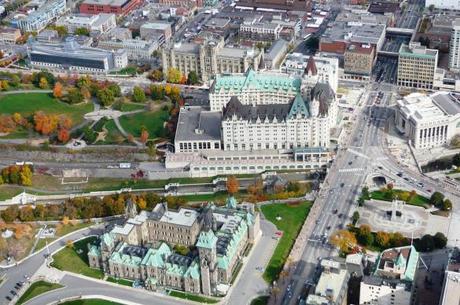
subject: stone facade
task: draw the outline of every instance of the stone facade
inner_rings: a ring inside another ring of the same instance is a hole
[[[236,206],[235,198],[229,197],[226,207],[216,207],[212,204],[197,210],[182,208],[177,211],[168,211],[166,204],[158,204],[151,213],[144,211],[136,215],[132,208],[128,213],[130,217],[123,226],[116,226],[110,231],[101,236],[99,246],[91,245],[88,253],[89,263],[92,268],[101,268],[109,276],[142,282],[147,289],[155,290],[159,287],[163,287],[208,295],[219,295],[218,285],[229,285],[236,267],[240,262],[244,251],[250,244],[254,244],[260,232],[259,215],[255,212],[252,204]],[[174,251],[175,246],[185,246],[190,249],[187,254],[180,254]]]

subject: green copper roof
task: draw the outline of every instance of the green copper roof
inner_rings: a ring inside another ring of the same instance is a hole
[[[234,196],[229,196],[226,200],[226,207],[230,209],[236,209],[237,203],[237,201]]]
[[[142,260],[140,257],[128,255],[129,254],[123,254],[122,250],[128,245],[125,242],[118,250],[118,251],[113,252],[109,259],[111,262],[125,265],[137,267],[141,264]]]
[[[165,261],[168,256],[172,254],[172,252],[168,245],[165,243],[161,243],[161,245],[156,249],[150,248],[142,261],[142,265],[150,266],[155,267],[164,267],[166,262],[167,261]]]
[[[246,221],[248,225],[250,225],[254,223],[253,215],[249,212],[247,212],[246,215]]]
[[[189,267],[186,272],[184,276],[186,277],[190,277],[194,279],[200,279],[200,267],[198,261],[195,260]]]
[[[88,252],[88,255],[97,256],[97,257],[101,256],[100,248],[95,245],[91,245]]]
[[[110,247],[113,247],[114,243],[114,239],[111,233],[109,232],[102,235],[101,238],[102,243],[103,243]]]
[[[396,266],[400,267],[401,268],[406,266],[406,260],[403,256],[402,254],[399,254],[395,262]]]
[[[297,94],[294,100],[288,115],[288,119],[290,119],[297,116],[297,114],[299,114],[305,117],[310,117],[310,113],[300,93],[298,94]]]
[[[240,243],[243,238],[247,233],[247,229],[248,227],[245,221],[241,220],[238,227],[237,227],[231,232],[218,232],[218,236],[227,236],[231,238],[231,239],[227,247],[225,255],[218,255],[217,262],[218,268],[224,269],[228,269],[230,263],[236,253],[237,250]]]
[[[417,267],[419,258],[419,253],[418,253],[413,245],[410,245],[411,249],[409,254],[409,258],[404,275],[402,279],[404,280],[411,281],[411,282],[414,280]]]
[[[204,231],[202,231],[199,236],[198,239],[196,246],[198,247],[211,249],[214,248],[217,241],[217,237],[215,235],[212,231],[213,230],[210,230],[206,232]]]
[[[250,68],[245,75],[217,75],[214,85],[214,91],[220,91],[220,90],[236,92],[240,92],[246,89],[255,89],[265,91],[277,91],[281,90],[288,91],[300,92],[301,80],[298,78],[275,74],[261,73],[257,73]]]

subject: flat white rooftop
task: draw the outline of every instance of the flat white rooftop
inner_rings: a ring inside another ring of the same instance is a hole
[[[166,223],[185,226],[192,226],[193,224],[196,220],[198,216],[199,215],[197,211],[189,209],[183,209],[183,208],[178,211],[166,211],[161,218],[160,221]]]

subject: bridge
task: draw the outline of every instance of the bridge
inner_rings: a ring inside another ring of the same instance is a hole
[[[386,33],[396,34],[401,35],[412,36],[415,32],[415,30],[413,29],[402,28],[392,27],[387,27],[386,29]]]

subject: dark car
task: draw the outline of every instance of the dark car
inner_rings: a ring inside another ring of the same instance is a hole
[[[348,164],[348,165],[352,165],[353,161],[349,161]]]
[[[333,214],[336,214],[338,211],[338,209],[334,209],[336,210],[333,210]]]
[[[9,296],[4,297],[9,301],[12,301],[12,298]]]
[[[342,183],[341,182],[340,187],[344,187],[344,185],[346,184]]]
[[[15,296],[18,294],[13,290],[11,290],[10,293]]]

